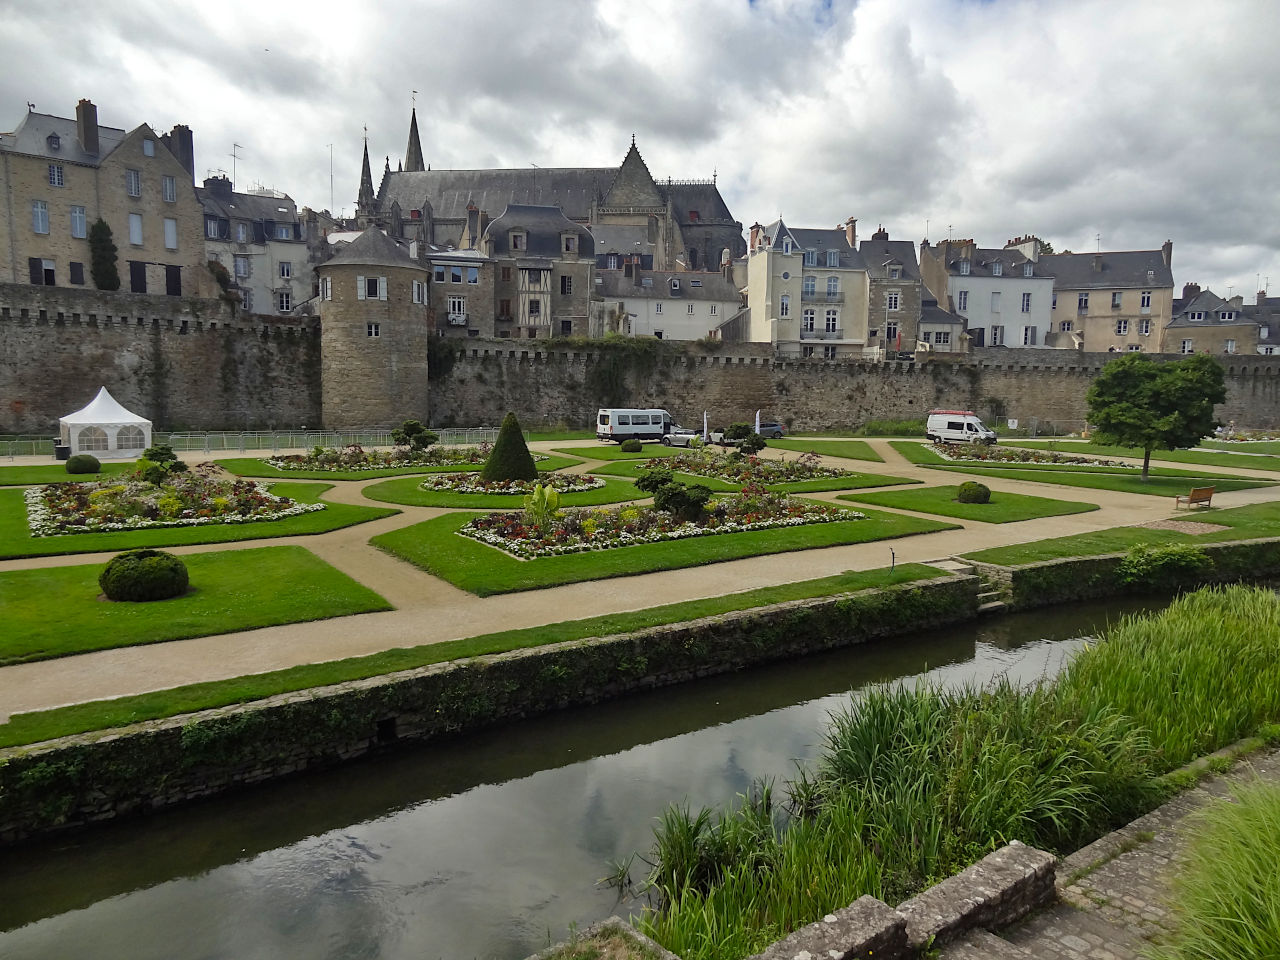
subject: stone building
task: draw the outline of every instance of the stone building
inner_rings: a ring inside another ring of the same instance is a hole
[[[1222,355],[1255,355],[1259,354],[1260,326],[1257,307],[1247,308],[1239,295],[1226,299],[1195,285],[1187,285],[1177,311],[1164,328],[1160,342],[1163,353],[1210,353]],[[1268,318],[1268,335],[1265,339],[1270,339],[1270,322]]]
[[[391,426],[411,418],[429,421],[428,346],[433,333],[429,322],[427,301],[428,273],[407,252],[376,228],[369,228],[324,264],[317,266],[321,331],[322,420],[327,428],[370,425]]]
[[[924,240],[920,246],[920,272],[925,285],[942,309],[965,318],[967,336],[972,347],[994,346],[1023,347],[1044,346],[1050,329],[1053,280],[1024,252],[1014,247],[1002,249],[978,248],[972,239],[941,241],[932,247]]]
[[[870,238],[859,243],[859,252],[868,272],[868,318],[867,345],[870,351],[879,351],[888,356],[898,352],[915,352],[918,337],[922,306],[923,285],[917,264],[915,245],[910,241],[892,241],[882,225]],[[939,347],[954,350],[962,349],[958,338],[951,338],[953,322],[949,320],[937,330],[945,335]]]
[[[546,168],[435,170],[425,165],[414,112],[411,116],[409,139],[401,169],[392,171],[388,157],[379,186],[375,193],[366,142],[357,205],[357,220],[360,226],[379,225],[393,237],[443,247],[460,247],[471,206],[490,218],[511,206],[557,206],[570,219],[595,231],[600,227],[608,245],[598,250],[599,255],[646,253],[653,269],[718,271],[725,249],[733,259],[745,253],[741,222],[734,220],[713,178],[705,181],[657,180],[652,175],[633,141],[620,166],[597,168]]]
[[[687,341],[722,338],[722,328],[733,323],[743,310],[742,297],[729,265],[719,274],[646,270],[635,256],[612,270],[596,268],[594,292],[599,299],[597,322],[593,324],[591,335],[599,337],[611,333],[633,336],[652,336],[662,339]]]
[[[205,179],[203,187],[195,190],[203,206],[206,259],[219,262],[226,268],[246,310],[257,313],[286,315],[313,296],[315,289],[313,245],[308,244],[303,223],[293,200],[286,194],[264,189],[246,193],[234,191],[231,181],[224,176]]]
[[[193,185],[194,158],[192,133],[186,125],[176,125],[170,133],[159,135],[146,123],[129,130],[99,125],[96,105],[81,99],[73,119],[29,111],[14,131],[0,136],[0,281],[45,285],[93,286],[88,234],[99,217],[110,226],[118,253],[117,265],[123,292],[202,296],[215,292],[206,264],[202,210]]]
[[[747,268],[748,310],[746,340],[758,343],[773,343],[780,356],[828,359],[845,359],[862,355],[868,343],[868,309],[869,283],[867,267],[857,248],[855,219],[851,218],[841,227],[830,229],[792,229],[780,220],[766,226],[751,226]]]

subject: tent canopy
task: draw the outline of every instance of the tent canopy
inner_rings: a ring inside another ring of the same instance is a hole
[[[152,429],[151,421],[128,410],[115,400],[104,386],[90,403],[79,410],[60,418],[61,443],[69,447],[72,454],[91,453],[100,458],[130,458],[139,456],[142,450],[151,445]]]

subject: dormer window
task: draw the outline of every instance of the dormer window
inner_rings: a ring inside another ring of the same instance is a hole
[[[888,271],[889,279],[893,280],[897,280],[901,278],[901,267],[897,266],[890,266]]]
[[[619,269],[620,263],[620,255],[616,254],[609,254],[606,258],[606,269],[615,270]]]
[[[782,247],[783,253],[788,255],[792,253],[792,242],[790,238],[783,239]]]
[[[994,261],[991,265],[992,276],[1002,276],[1003,270],[1003,264],[999,261]]]
[[[836,250],[828,250],[826,254],[826,266],[831,267],[839,267],[839,252]]]
[[[695,210],[689,210],[688,213],[688,218],[689,222],[700,222],[700,215],[699,211]]]
[[[51,133],[46,139],[48,148],[52,151],[56,151],[60,149],[61,144],[61,140],[59,135],[55,133]]]
[[[521,251],[526,250],[526,236],[524,232],[518,232],[514,231],[509,234],[510,244],[510,249],[514,251]]]
[[[670,282],[670,289],[673,291],[678,291],[680,288],[680,279],[672,278]]]
[[[1222,311],[1219,318],[1223,321],[1230,321],[1234,320],[1235,316],[1234,311]]]
[[[1204,318],[1204,311],[1191,311],[1188,315],[1188,319],[1191,321],[1202,321]]]
[[[961,259],[958,264],[960,276],[970,275],[970,261],[967,259]]]
[[[1030,262],[1023,264],[1023,276],[1028,278],[1033,276],[1033,266]]]
[[[572,254],[577,252],[578,248],[577,243],[578,237],[574,234],[564,234],[562,237],[562,248],[563,252]]]
[[[804,253],[804,266],[816,266],[817,260],[817,254],[815,250],[806,250]]]

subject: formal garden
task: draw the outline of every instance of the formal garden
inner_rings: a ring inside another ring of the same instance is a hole
[[[1098,505],[991,490],[984,484],[972,480],[959,485],[919,487],[911,489],[842,495],[838,499],[857,503],[890,507],[989,523],[1005,523],[1094,511],[1098,509]]]
[[[773,459],[735,451],[723,452],[708,447],[695,450],[672,452],[661,457],[607,465],[599,470],[599,474],[636,477],[654,469],[669,469],[683,480],[705,484],[714,490],[724,491],[737,490],[746,485],[759,485],[775,490],[797,493],[916,483],[912,479],[876,473],[864,473],[823,465],[819,455],[809,452]]]

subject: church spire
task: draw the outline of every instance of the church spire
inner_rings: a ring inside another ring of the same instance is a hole
[[[374,213],[375,198],[373,188],[368,148],[367,125],[365,131],[361,179],[357,203],[357,217],[361,219],[363,226],[367,225]]]
[[[404,163],[404,170],[409,172],[426,170],[420,140],[416,114],[416,106],[411,111],[411,121]]]

